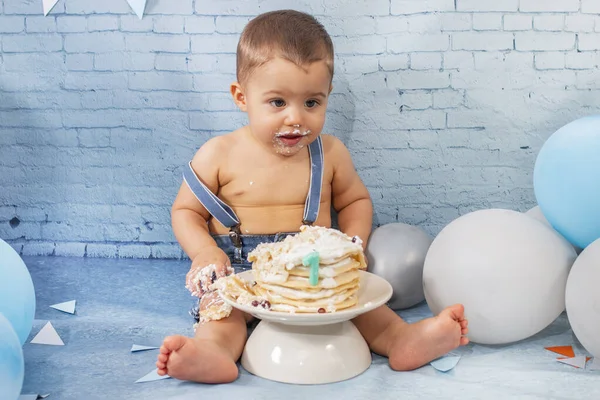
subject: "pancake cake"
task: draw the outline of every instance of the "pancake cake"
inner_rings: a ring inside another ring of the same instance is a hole
[[[222,293],[239,303],[270,309],[274,311],[297,313],[316,313],[333,312],[354,306],[358,301],[357,294],[359,287],[359,269],[367,269],[361,240],[357,237],[351,237],[335,229],[303,225],[298,234],[292,235],[279,242],[259,244],[249,255],[248,259],[252,264],[254,283],[245,282],[235,275],[220,279],[214,284]]]

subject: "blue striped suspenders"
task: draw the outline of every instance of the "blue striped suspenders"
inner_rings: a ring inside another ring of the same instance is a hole
[[[213,217],[224,226],[229,228],[229,236],[235,248],[233,263],[238,263],[243,261],[242,248],[242,237],[239,219],[233,210],[206,187],[198,178],[193,170],[190,162],[184,170],[183,175],[185,182],[196,197]],[[304,214],[302,223],[309,225],[315,222],[319,214],[321,191],[323,179],[324,160],[321,136],[319,137],[308,146],[311,165],[310,183],[307,197],[305,203]]]

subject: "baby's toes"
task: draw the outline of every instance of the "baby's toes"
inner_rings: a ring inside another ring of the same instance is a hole
[[[462,320],[461,322],[460,320],[460,325],[462,329],[466,329],[468,325],[468,321],[466,320]]]
[[[168,359],[168,355],[166,354],[161,354],[163,353],[159,354],[157,358],[159,362],[166,363]]]

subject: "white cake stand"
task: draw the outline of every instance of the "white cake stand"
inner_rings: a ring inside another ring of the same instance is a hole
[[[252,315],[261,320],[247,341],[241,360],[242,366],[252,374],[274,381],[297,384],[321,384],[342,381],[361,374],[370,366],[372,359],[368,345],[351,320],[359,315],[372,310],[384,304],[391,298],[393,291],[391,285],[384,279],[372,273],[360,271],[360,286],[358,294],[358,304],[353,307],[332,313],[314,314],[275,312],[256,307],[237,304],[234,300],[221,293],[224,300],[232,306]],[[252,271],[245,271],[238,276],[247,281],[253,281]]]

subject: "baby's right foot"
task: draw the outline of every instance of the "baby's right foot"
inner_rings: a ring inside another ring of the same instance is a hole
[[[458,347],[468,344],[468,340],[465,336],[468,332],[468,323],[464,314],[464,306],[457,304],[444,309],[436,316],[411,324],[398,325],[397,333],[388,354],[390,365],[394,370],[410,370],[415,369],[437,358]]]
[[[158,369],[157,373],[161,376],[168,375],[176,379],[207,383],[226,383],[234,381],[238,375],[238,369],[229,352],[212,341],[187,337],[179,335],[164,338],[156,365]]]

